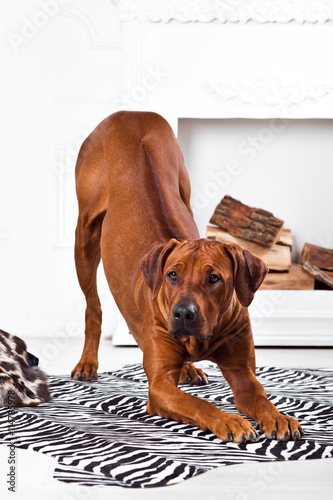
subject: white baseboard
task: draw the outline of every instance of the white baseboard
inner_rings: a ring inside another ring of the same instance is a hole
[[[115,330],[112,336],[112,344],[116,346],[136,346],[137,344],[134,338],[129,332],[128,326],[120,313],[118,313],[117,316],[117,325]]]
[[[333,291],[317,290],[306,291],[294,290],[279,290],[275,291],[259,290],[256,294],[255,298],[249,309],[252,325],[255,345],[260,346],[333,346]]]

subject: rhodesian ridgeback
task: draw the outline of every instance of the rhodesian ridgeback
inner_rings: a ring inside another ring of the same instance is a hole
[[[82,356],[72,373],[72,378],[79,380],[97,379],[98,355],[102,316],[96,283],[96,271],[101,258],[109,287],[131,333],[143,352],[143,366],[149,382],[148,413],[194,425],[203,430],[209,430],[223,441],[245,442],[256,440],[258,435],[249,420],[239,415],[223,412],[213,404],[186,393],[177,387],[179,382],[208,384],[206,375],[191,363],[204,359],[215,362],[233,391],[235,404],[239,412],[257,422],[267,438],[283,440],[301,439],[303,432],[298,421],[280,413],[268,399],[264,389],[255,376],[255,353],[248,308],[268,269],[262,261],[238,246],[200,238],[190,206],[190,185],[181,150],[170,126],[160,115],[149,112],[120,111],[105,119],[87,138],[80,149],[76,170],[76,182],[79,210],[75,246],[75,257],[78,279],[87,301],[85,339]]]

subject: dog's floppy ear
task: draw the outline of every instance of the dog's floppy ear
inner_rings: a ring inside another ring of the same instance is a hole
[[[248,251],[235,244],[226,244],[224,248],[231,258],[233,262],[234,272],[234,283],[235,289],[238,299],[243,306],[248,307],[251,303],[254,297],[254,294],[260,286],[264,279],[268,271],[268,269],[263,261],[252,254]]]
[[[159,246],[155,248],[150,252],[145,255],[140,261],[140,267],[146,282],[149,287],[152,291],[153,298],[154,300],[157,296],[160,288],[162,284],[163,276],[163,269],[167,258],[179,243],[176,239],[171,239],[167,244]]]

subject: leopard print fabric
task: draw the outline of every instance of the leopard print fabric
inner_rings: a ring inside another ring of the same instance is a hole
[[[15,394],[15,407],[30,406],[36,406],[40,404],[51,400],[48,385],[48,377],[42,370],[35,366],[29,366],[29,357],[25,342],[17,336],[11,335],[0,329],[0,406],[9,406],[8,394]]]

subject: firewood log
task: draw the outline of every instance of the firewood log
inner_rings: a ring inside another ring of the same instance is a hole
[[[231,234],[231,235],[269,247],[273,246],[278,240],[282,231],[283,221],[274,217],[272,213],[261,209],[250,207],[227,195],[221,201],[217,206],[214,213],[210,219],[210,223],[215,224]]]
[[[328,249],[310,244],[306,242],[303,247],[301,258],[301,263],[303,264],[307,261],[316,266],[320,269],[324,270],[333,271],[333,249]]]

